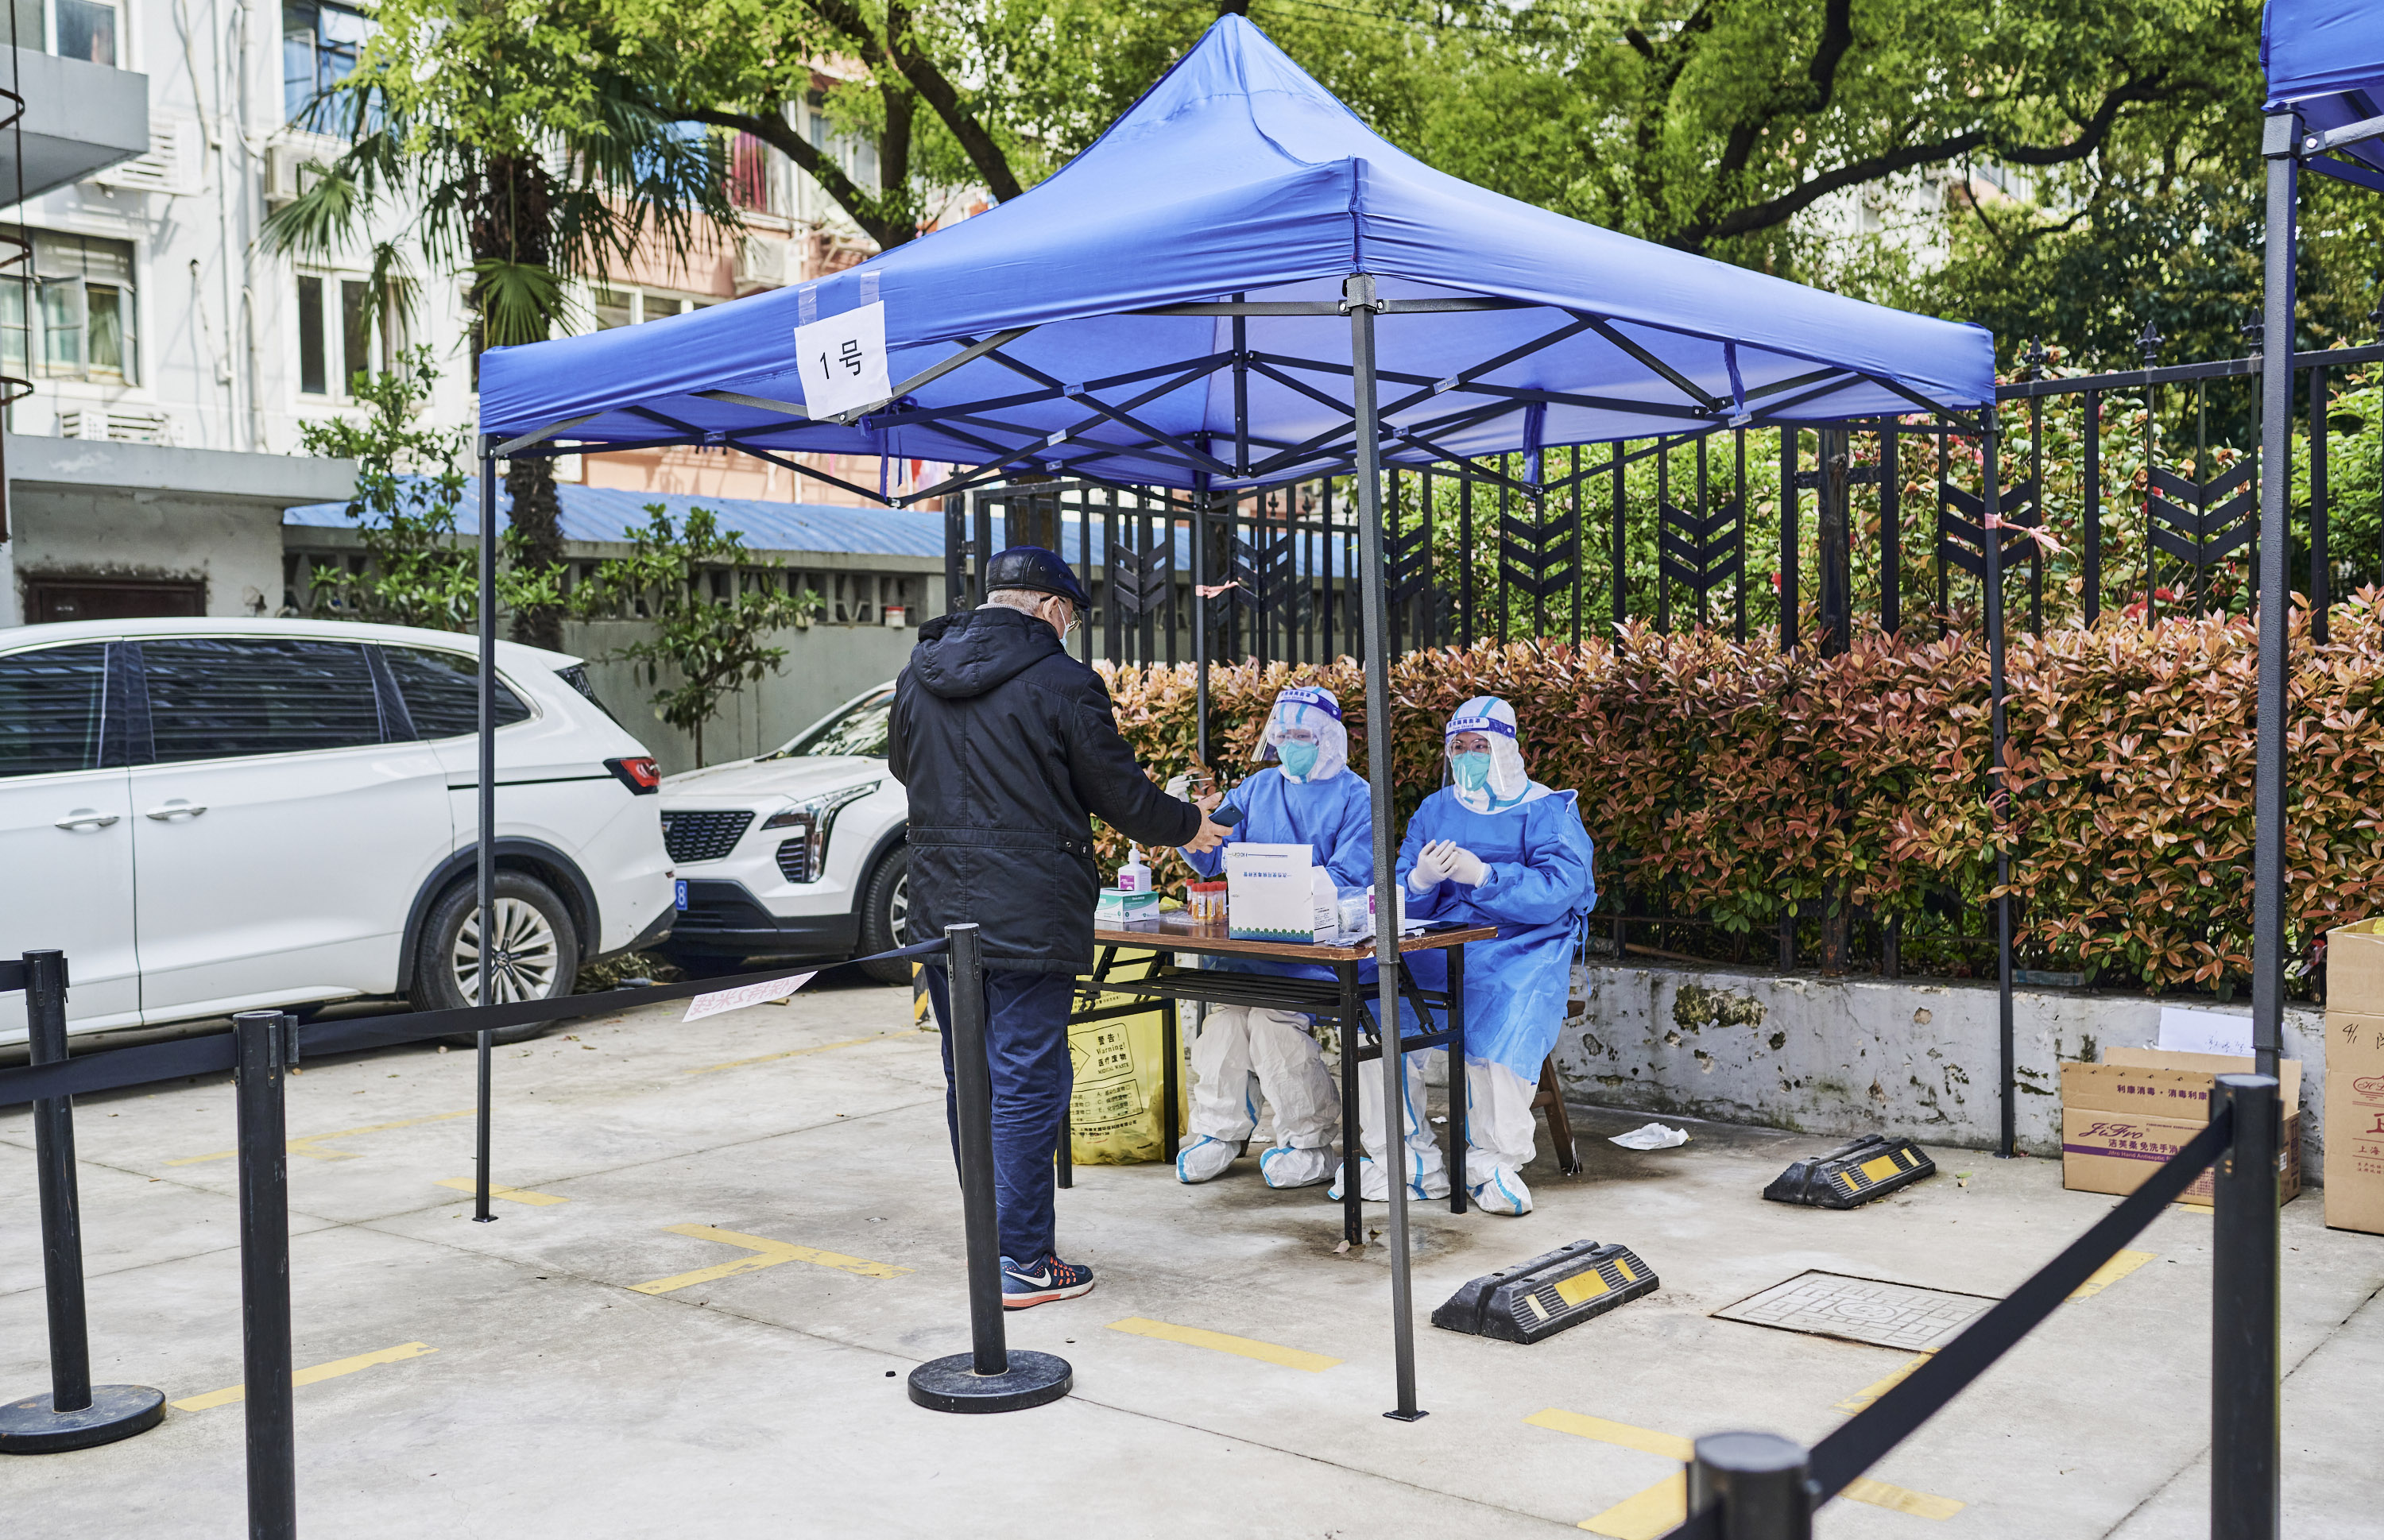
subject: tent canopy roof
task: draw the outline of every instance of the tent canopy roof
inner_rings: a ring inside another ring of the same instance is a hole
[[[2261,56],[2267,81],[2269,110],[2297,107],[2308,127],[2324,131],[2384,115],[2384,6],[2372,0],[2268,0],[2262,19]],[[2370,140],[2342,151],[2369,168],[2384,168],[2384,142]],[[2345,178],[2373,187],[2382,185],[2365,176]],[[2314,169],[2328,170],[2328,162],[2314,161]]]
[[[569,424],[556,437],[591,448],[691,442],[918,458],[962,465],[987,480],[1016,469],[1181,487],[1267,485],[1351,465],[1351,331],[1338,306],[1351,275],[1371,275],[1389,306],[1377,324],[1387,461],[1409,464],[1757,422],[1816,422],[1988,404],[1993,397],[1993,340],[1983,329],[1882,308],[1623,236],[1485,191],[1429,168],[1377,136],[1241,16],[1227,15],[1093,146],[1024,196],[825,279],[645,325],[489,353],[481,361],[481,430],[503,440]],[[818,421],[795,329],[824,318],[863,334],[870,306],[882,305],[886,395]],[[1175,308],[1239,298],[1306,311],[1237,318]],[[916,376],[980,345],[987,349],[929,381]]]

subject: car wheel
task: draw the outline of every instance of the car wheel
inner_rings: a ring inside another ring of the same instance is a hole
[[[496,1004],[549,999],[572,994],[581,950],[569,911],[549,886],[523,873],[500,871],[495,885],[497,964],[491,997]],[[442,1010],[479,1004],[480,930],[476,883],[454,885],[435,903],[421,936],[409,998],[416,1010]],[[499,1044],[527,1041],[542,1034],[552,1023],[496,1029],[491,1037]],[[476,1045],[477,1034],[461,1034],[446,1040],[461,1046]]]
[[[866,957],[908,944],[909,900],[907,883],[909,858],[907,848],[897,848],[879,863],[865,889],[859,933],[861,954]],[[906,958],[862,963],[862,972],[883,983],[907,983],[912,975],[912,962]]]

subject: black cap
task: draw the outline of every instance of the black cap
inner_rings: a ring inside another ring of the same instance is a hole
[[[1053,594],[1070,600],[1081,609],[1090,610],[1091,599],[1063,559],[1050,550],[1030,545],[1017,545],[1003,550],[993,557],[986,571],[985,589],[987,593],[1002,590],[1022,589]]]

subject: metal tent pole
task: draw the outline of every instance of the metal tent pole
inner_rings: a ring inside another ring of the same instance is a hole
[[[1989,652],[1992,737],[1990,778],[1991,825],[1999,839],[1995,868],[1998,888],[2009,888],[2011,858],[2000,842],[2007,816],[2005,598],[2002,578],[2005,531],[2000,525],[2000,435],[1993,407],[1983,408],[1982,459],[1983,541],[1986,628]],[[1998,952],[1999,1136],[1995,1153],[2003,1159],[2016,1156],[2014,975],[2011,901],[2007,892],[1995,900]]]
[[[2291,397],[2295,302],[2294,255],[2300,119],[2290,111],[2266,118],[2263,144],[2267,166],[2264,329],[2263,333],[2257,640],[2253,1036],[2255,1074],[2271,1076],[2278,1074],[2284,955],[2286,694],[2289,670],[2289,594]]]
[[[496,674],[494,653],[496,636],[496,459],[487,452],[495,441],[484,436],[480,461],[478,630],[478,644],[477,798],[478,1005],[492,1004],[498,927],[494,916],[494,887]],[[490,1104],[493,1036],[484,1029],[477,1034],[477,1074],[475,1223],[490,1223]]]
[[[1417,1407],[1409,1248],[1406,1203],[1404,1062],[1397,1005],[1398,938],[1388,671],[1385,552],[1382,519],[1374,322],[1378,300],[1372,277],[1360,273],[1345,279],[1344,307],[1351,320],[1357,492],[1362,564],[1361,607],[1365,660],[1366,726],[1377,913],[1389,922],[1376,925],[1375,949],[1387,1173],[1397,1408],[1384,1415],[1409,1422],[1427,1415]],[[1344,1181],[1357,1182],[1359,1170],[1345,1118]],[[1462,1095],[1462,1047],[1452,1052],[1451,1095]]]

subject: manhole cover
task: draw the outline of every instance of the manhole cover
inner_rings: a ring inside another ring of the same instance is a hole
[[[1932,1350],[1944,1345],[1973,1319],[1999,1301],[1992,1298],[1947,1292],[1815,1271],[1809,1272],[1713,1313],[1720,1318],[1914,1351]]]

